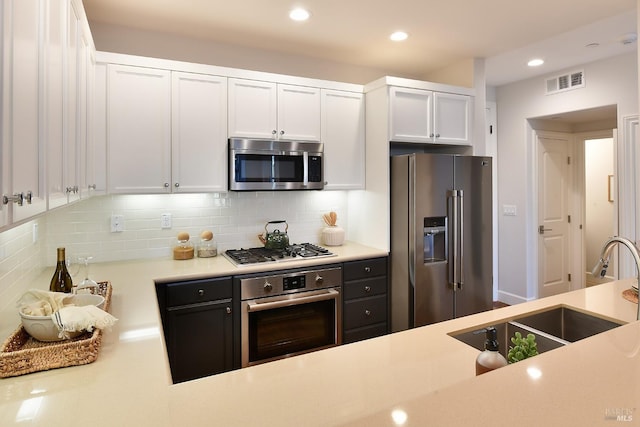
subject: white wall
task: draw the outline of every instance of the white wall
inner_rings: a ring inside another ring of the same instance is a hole
[[[286,54],[275,50],[269,51],[213,42],[209,40],[204,40],[163,33],[145,31],[95,22],[90,22],[91,28],[97,50],[101,51],[143,56],[258,71],[351,83],[364,84],[389,74],[388,70],[380,70],[321,60],[315,58]],[[407,76],[402,77],[419,79],[424,76]]]
[[[499,216],[499,293],[501,302],[516,303],[535,298],[537,285],[534,281],[536,266],[532,265],[537,238],[532,220],[535,214],[530,186],[534,163],[532,151],[527,141],[527,119],[613,104],[617,105],[618,129],[623,130],[623,118],[638,113],[638,64],[635,52],[565,70],[584,69],[585,88],[545,96],[545,76],[514,83],[497,88],[496,95],[498,110],[498,151],[499,161],[498,174],[500,178],[498,196],[499,212],[504,204],[517,206],[518,216]],[[624,135],[619,135],[618,141],[624,140]],[[619,212],[625,212],[622,203]]]

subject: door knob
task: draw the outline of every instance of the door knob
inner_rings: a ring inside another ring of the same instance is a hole
[[[552,231],[552,229],[550,229],[544,228],[544,225],[540,225],[538,229],[539,234],[543,234],[547,231]]]

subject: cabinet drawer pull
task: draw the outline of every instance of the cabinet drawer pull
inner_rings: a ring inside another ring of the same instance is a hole
[[[371,291],[371,287],[369,286],[365,286],[364,289],[366,293],[367,291],[367,293]]]
[[[232,311],[230,307],[226,307],[226,312],[227,314],[231,314],[231,310]]]
[[[199,294],[197,295],[201,297],[205,295],[205,291],[203,289],[199,289],[197,293]]]
[[[371,315],[371,311],[367,309],[366,309],[364,313],[365,313],[366,316],[370,316]]]
[[[364,270],[366,273],[370,273],[371,272],[371,268],[368,266],[367,265],[364,269]]]

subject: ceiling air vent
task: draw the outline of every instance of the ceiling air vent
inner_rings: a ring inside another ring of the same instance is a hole
[[[546,95],[562,92],[569,90],[580,88],[585,86],[584,79],[584,72],[581,70],[553,77],[546,80]]]

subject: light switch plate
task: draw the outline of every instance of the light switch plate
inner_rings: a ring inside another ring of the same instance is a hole
[[[517,209],[516,205],[503,205],[503,215],[506,216],[516,216],[517,214]]]

